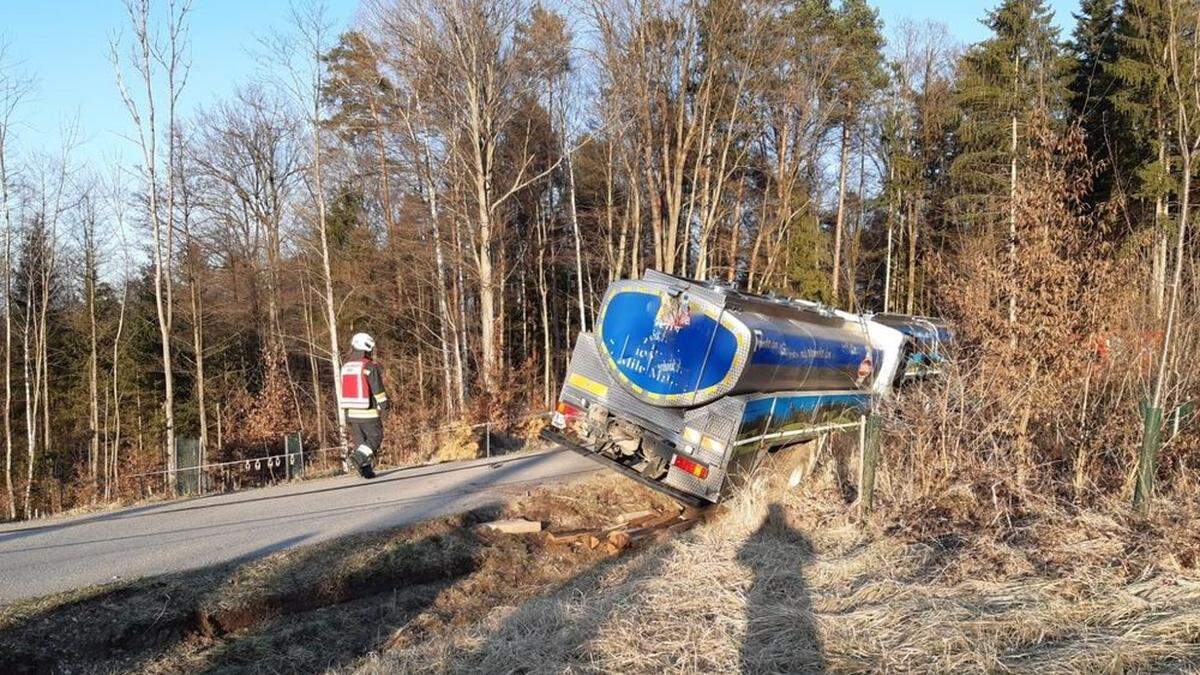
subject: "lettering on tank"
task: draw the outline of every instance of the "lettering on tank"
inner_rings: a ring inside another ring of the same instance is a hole
[[[784,362],[800,360],[832,360],[834,356],[833,351],[824,347],[813,345],[796,349],[785,340],[764,336],[758,340],[758,349],[773,352],[776,357]]]

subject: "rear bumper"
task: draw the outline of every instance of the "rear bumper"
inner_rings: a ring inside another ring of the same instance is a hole
[[[629,468],[598,453],[592,451],[582,446],[558,432],[548,428],[541,432],[541,437],[546,440],[585,456],[602,465],[644,485],[669,496],[684,505],[694,507],[700,507],[712,503],[695,495],[676,489],[658,481],[645,477],[640,473]]]

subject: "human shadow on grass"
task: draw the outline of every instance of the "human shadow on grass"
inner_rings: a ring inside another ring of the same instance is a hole
[[[457,672],[511,672],[534,673],[602,669],[588,645],[601,636],[607,622],[629,620],[621,615],[641,601],[646,586],[664,574],[680,574],[680,570],[667,567],[672,548],[665,544],[643,551],[637,559],[608,559],[564,584],[518,606],[489,634],[482,646],[470,652],[457,654],[448,669]],[[740,547],[737,560],[752,572],[754,580],[746,598],[747,629],[738,654],[739,670],[752,673],[822,672],[826,669],[823,645],[814,623],[812,605],[804,570],[814,556],[809,539],[787,523],[785,509],[773,504],[764,522]],[[418,665],[404,662],[410,655],[396,655],[391,662],[384,661],[379,671],[412,669]],[[681,655],[677,663],[704,663],[703,645],[694,645],[697,654]],[[693,620],[704,621],[712,618],[696,616]],[[681,622],[692,620],[683,615]]]
[[[608,619],[621,613],[627,605],[637,602],[643,584],[662,572],[669,545],[660,544],[644,551],[632,561],[623,556],[601,560],[561,584],[546,589],[544,593],[521,604],[506,617],[498,628],[490,632],[484,644],[471,652],[455,654],[452,663],[446,669],[452,672],[503,673],[545,673],[596,669],[587,652],[587,644],[597,636]],[[405,662],[406,655],[398,655],[392,663],[386,663],[378,672],[420,670],[422,665]],[[606,587],[614,582],[619,588]]]
[[[746,631],[739,655],[739,667],[745,673],[824,672],[826,668],[823,645],[815,624],[809,587],[803,570],[813,559],[813,546],[804,534],[788,524],[786,512],[779,504],[772,504],[762,524],[743,544],[738,553],[738,560],[754,574],[754,582],[746,597]]]

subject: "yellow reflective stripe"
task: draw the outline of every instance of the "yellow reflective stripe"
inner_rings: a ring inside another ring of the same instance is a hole
[[[370,409],[349,409],[345,412],[348,418],[365,419],[371,419],[376,418],[380,415],[378,409],[372,408]]]
[[[385,401],[389,400],[388,399],[387,395],[383,393],[381,393],[375,396],[376,400],[380,402]]]
[[[607,386],[577,373],[573,373],[568,376],[567,381],[568,384],[584,390],[596,396],[602,397],[606,396],[608,390]]]

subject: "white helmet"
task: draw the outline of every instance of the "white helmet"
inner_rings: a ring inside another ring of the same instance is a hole
[[[360,332],[355,334],[351,339],[351,347],[354,349],[366,352],[374,351],[375,343],[374,339],[367,333]]]

